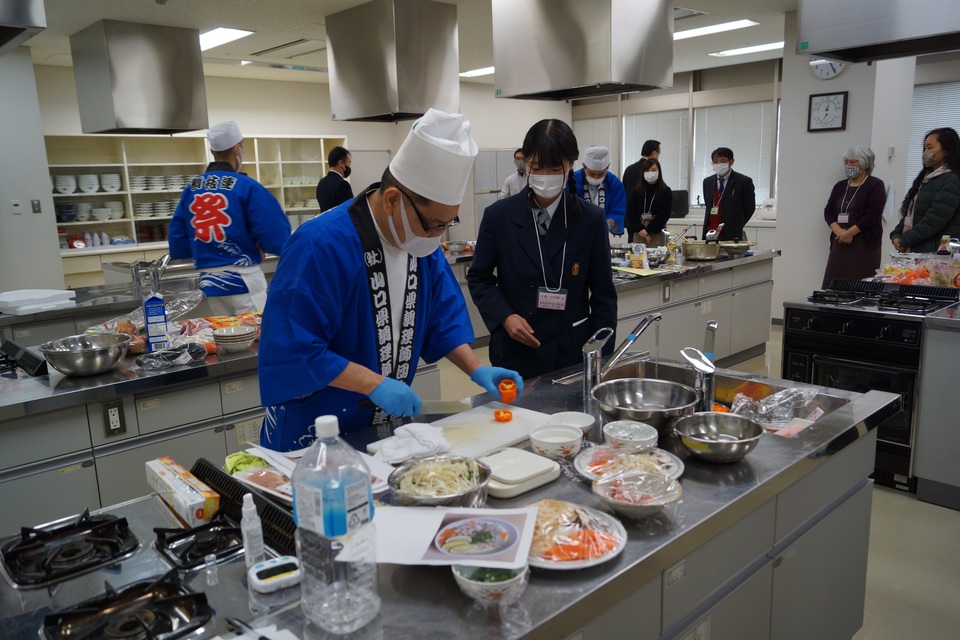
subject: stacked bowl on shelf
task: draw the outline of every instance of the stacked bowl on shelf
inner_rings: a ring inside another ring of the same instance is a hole
[[[75,203],[76,217],[76,222],[84,222],[89,221],[92,216],[91,212],[92,208],[92,203],[88,202]]]
[[[57,175],[53,177],[54,179],[54,187],[56,191],[62,194],[71,194],[75,192],[77,188],[77,178],[73,175]]]
[[[108,220],[112,217],[113,213],[113,209],[106,207],[95,207],[91,209],[91,214],[94,220],[99,221],[104,221]]]
[[[100,190],[99,176],[94,174],[82,174],[77,176],[77,184],[80,190],[84,193],[90,194],[95,193]]]
[[[158,191],[166,189],[166,182],[164,176],[160,175],[161,176],[147,176],[147,189],[154,191]]]
[[[153,202],[144,202],[134,204],[134,218],[139,219],[148,218],[153,216]]]
[[[122,201],[106,201],[103,206],[111,210],[111,217],[114,219],[121,219],[124,217],[125,211],[124,205]]]
[[[171,216],[173,212],[173,208],[169,201],[158,201],[153,203],[153,212],[154,216],[159,217],[167,217]]]
[[[187,180],[187,176],[181,175],[170,175],[165,177],[165,186],[167,190],[181,190],[185,187]]]
[[[147,185],[147,176],[137,175],[132,175],[129,177],[130,187],[131,191],[141,191],[146,189]]]
[[[122,185],[120,174],[101,174],[99,178],[100,187],[107,192],[116,192],[120,190]]]

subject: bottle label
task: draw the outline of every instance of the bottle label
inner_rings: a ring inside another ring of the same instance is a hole
[[[369,481],[359,480],[344,487],[344,493],[346,509],[346,531],[351,531],[371,521],[371,515],[369,485]]]
[[[369,480],[364,477],[332,490],[322,491],[295,491],[294,500],[294,509],[295,521],[298,526],[303,526],[323,536],[330,538],[342,536],[372,520],[372,510]]]

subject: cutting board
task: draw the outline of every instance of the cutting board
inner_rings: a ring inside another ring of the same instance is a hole
[[[498,402],[492,402],[436,421],[429,424],[443,428],[445,437],[452,447],[450,453],[471,457],[477,457],[498,449],[520,443],[527,439],[530,432],[533,428],[547,424],[550,415]],[[494,410],[507,409],[513,412],[513,420],[504,423],[498,422],[493,417]],[[370,453],[375,453],[380,448],[380,441],[369,444],[367,448]]]
[[[616,270],[624,272],[639,276],[647,276],[656,275],[662,273],[662,271],[651,269],[647,269],[628,267],[616,266],[611,267]]]

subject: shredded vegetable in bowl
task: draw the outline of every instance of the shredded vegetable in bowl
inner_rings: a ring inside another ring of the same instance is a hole
[[[486,496],[486,488],[491,475],[490,467],[472,458],[448,455],[442,455],[409,462],[396,469],[388,480],[389,485],[401,503],[417,505],[480,506],[484,503]]]

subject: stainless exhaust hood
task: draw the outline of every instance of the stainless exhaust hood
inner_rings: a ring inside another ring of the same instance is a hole
[[[0,56],[16,48],[47,27],[46,22],[43,0],[5,0],[0,3]]]
[[[856,0],[798,0],[798,40],[797,53],[853,62],[859,62],[921,55],[960,49],[960,13],[954,3],[936,0]]]
[[[492,0],[496,97],[559,100],[639,91],[673,86],[673,26],[674,0],[590,0]]]
[[[349,120],[387,122],[417,118],[431,107],[450,112],[459,111],[459,55],[456,5],[429,0],[375,0],[328,16],[326,22],[331,109],[334,120]]]
[[[167,134],[208,128],[208,119],[204,80],[198,30],[106,20],[102,20],[71,36],[70,40],[82,129],[86,133]]]

